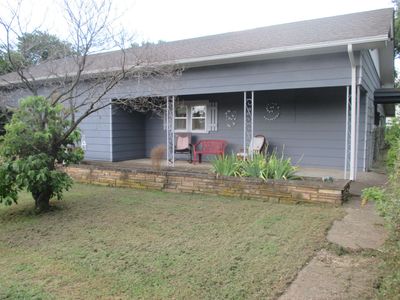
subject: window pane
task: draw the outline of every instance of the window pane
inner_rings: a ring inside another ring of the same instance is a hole
[[[186,119],[175,119],[175,130],[186,130]]]
[[[205,119],[192,119],[192,130],[205,130]]]
[[[204,118],[206,114],[206,106],[204,105],[196,105],[198,106],[193,106],[192,109],[192,117],[202,117]]]
[[[175,110],[175,116],[178,117],[186,117],[186,106],[182,105],[178,106],[177,106]]]

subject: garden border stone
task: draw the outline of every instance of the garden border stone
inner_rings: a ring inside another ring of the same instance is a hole
[[[214,195],[237,197],[244,199],[256,199],[264,201],[287,203],[297,203],[301,202],[312,203],[325,203],[339,206],[349,197],[350,180],[335,180],[331,182],[323,182],[319,178],[308,177],[301,180],[264,180],[257,178],[231,177],[202,172],[176,170],[169,168],[158,170],[143,167],[127,168],[116,166],[103,166],[83,164],[64,167],[64,169],[76,182],[117,187],[157,190],[169,192]]]

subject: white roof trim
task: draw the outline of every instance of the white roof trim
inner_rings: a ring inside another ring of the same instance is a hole
[[[195,58],[184,59],[172,61],[170,63],[187,65],[194,64],[200,66],[198,63],[225,60],[235,59],[256,56],[266,56],[274,54],[283,53],[294,52],[308,50],[323,49],[334,48],[344,46],[347,51],[347,44],[358,45],[388,41],[389,39],[388,35],[379,35],[375,36],[362,38],[333,41],[309,44],[304,44],[292,46],[272,48],[249,51],[237,53],[218,55]]]

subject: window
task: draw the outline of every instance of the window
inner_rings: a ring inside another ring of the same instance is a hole
[[[175,128],[175,132],[189,132],[206,133],[209,131],[217,131],[217,106],[215,102],[203,101],[187,101],[189,102],[181,103],[175,106],[175,120],[174,124]],[[164,130],[166,127],[165,123],[166,115],[164,115]]]
[[[175,112],[175,131],[186,131],[188,130],[187,125],[188,124],[187,119],[188,119],[187,106],[183,105],[180,105],[176,107]]]
[[[195,106],[191,106],[191,131],[196,132],[205,132],[206,130],[206,116],[207,106],[205,105],[193,105]]]

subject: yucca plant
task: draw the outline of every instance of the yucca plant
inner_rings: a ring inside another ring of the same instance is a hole
[[[219,156],[213,160],[212,161],[212,166],[213,172],[219,175],[228,176],[234,176],[237,174],[238,168],[238,161],[235,155],[231,154],[233,155],[225,155]]]
[[[238,163],[239,165],[238,172],[237,176],[248,177],[256,177],[258,178],[262,176],[262,175],[266,170],[267,166],[266,157],[262,154],[254,154],[252,159],[243,160]]]
[[[285,158],[283,153],[279,158],[274,151],[267,159],[267,165],[264,172],[260,175],[264,180],[271,179],[283,179],[288,180],[299,179],[299,176],[296,175],[298,168],[297,166],[293,166],[290,158]]]

